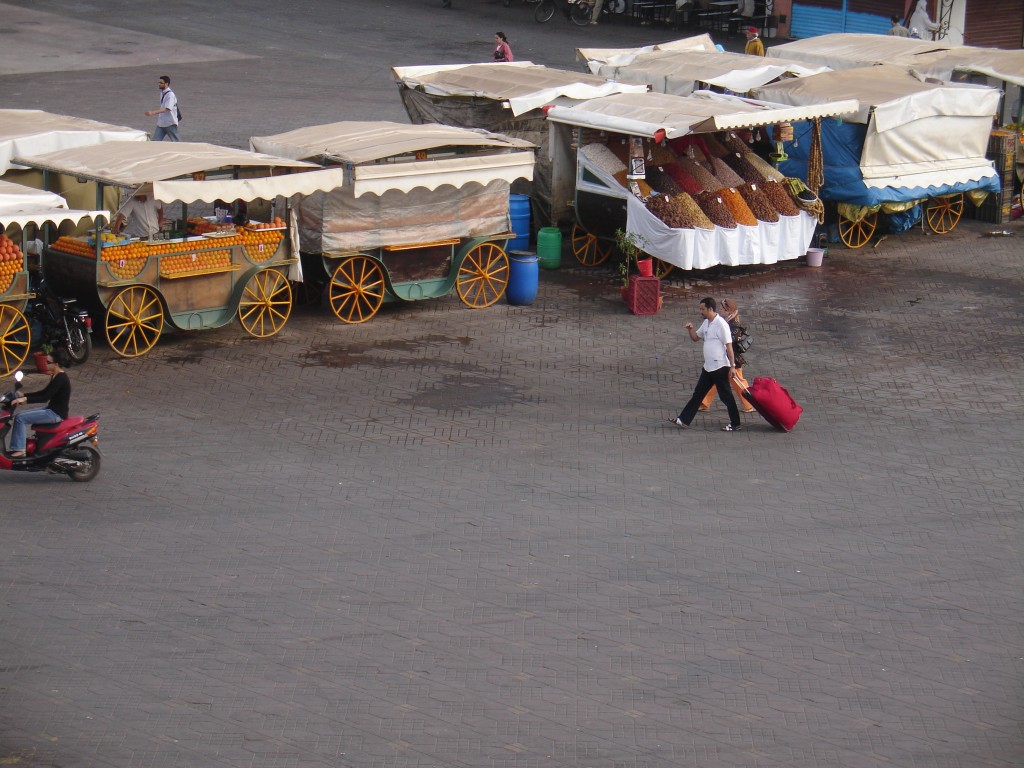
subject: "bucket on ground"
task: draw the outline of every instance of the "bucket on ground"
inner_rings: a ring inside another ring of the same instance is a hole
[[[823,259],[824,253],[823,249],[817,248],[808,248],[806,255],[807,265],[810,267],[821,267]]]
[[[508,254],[510,267],[508,284],[506,290],[506,297],[509,304],[516,305],[531,305],[537,296],[539,280],[538,255],[527,251],[510,251]]]
[[[649,277],[653,276],[653,259],[649,258],[637,259],[637,268],[640,275],[645,277]]]
[[[506,251],[524,250],[529,248],[530,232],[530,200],[528,196],[512,193],[510,197],[510,215],[512,230],[516,235],[514,239],[509,240],[506,247]]]
[[[537,253],[540,267],[547,269],[556,269],[560,267],[562,247],[561,242],[561,230],[556,227],[544,227],[539,230],[537,238]]]

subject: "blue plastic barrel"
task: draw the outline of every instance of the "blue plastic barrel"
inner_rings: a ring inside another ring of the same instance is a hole
[[[539,275],[538,257],[535,253],[524,251],[510,251],[509,256],[510,267],[509,280],[506,290],[506,297],[510,305],[531,305],[535,299],[538,291]]]
[[[517,194],[510,194],[510,214],[512,229],[516,237],[507,242],[506,251],[524,250],[529,248],[530,232],[530,200],[528,196]]]

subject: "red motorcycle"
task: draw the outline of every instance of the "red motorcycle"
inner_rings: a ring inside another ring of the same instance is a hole
[[[11,458],[5,441],[12,428],[16,407],[12,402],[19,397],[18,391],[22,388],[23,372],[18,370],[15,374],[15,389],[0,397],[0,447],[4,448],[0,456],[0,470],[37,472],[45,470],[51,473],[66,475],[76,482],[89,482],[98,475],[101,465],[101,456],[98,446],[98,413],[87,417],[71,416],[58,423],[33,425],[35,436],[27,441],[25,457]]]

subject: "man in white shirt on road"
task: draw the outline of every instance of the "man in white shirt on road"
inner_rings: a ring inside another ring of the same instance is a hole
[[[158,83],[161,92],[159,109],[145,111],[146,116],[157,116],[156,127],[152,135],[152,141],[158,141],[169,140],[175,142],[179,141],[178,132],[178,105],[175,93],[171,90],[169,76],[164,75],[159,78]]]
[[[689,427],[702,401],[712,387],[716,387],[720,399],[726,406],[731,421],[721,429],[728,432],[741,430],[739,410],[731,390],[730,379],[735,373],[735,362],[731,331],[726,320],[716,312],[716,301],[710,297],[704,297],[698,305],[704,321],[696,331],[692,323],[687,323],[685,327],[693,343],[703,339],[704,364],[692,396],[679,415],[672,422],[684,429]]]

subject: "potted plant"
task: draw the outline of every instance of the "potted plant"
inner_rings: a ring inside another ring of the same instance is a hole
[[[45,374],[50,371],[46,362],[47,357],[53,353],[53,346],[45,342],[39,349],[33,353],[33,356],[37,371],[39,373]]]
[[[631,265],[636,265],[639,273],[648,276],[652,274],[652,261],[643,251],[645,241],[643,237],[637,234],[618,229],[614,235],[616,246],[625,257],[618,267],[623,280],[623,287],[628,289],[631,270]]]

